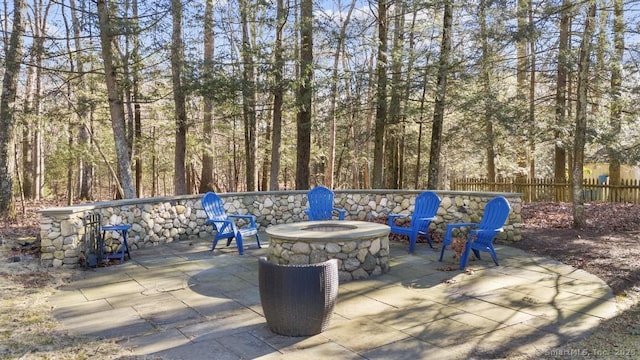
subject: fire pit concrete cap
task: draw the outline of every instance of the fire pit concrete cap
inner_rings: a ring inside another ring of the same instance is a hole
[[[356,240],[367,238],[386,236],[390,233],[390,228],[386,225],[377,223],[361,221],[349,221],[330,220],[326,221],[312,221],[282,224],[268,227],[265,232],[271,237],[289,241],[311,241],[315,240],[327,242],[336,242]]]

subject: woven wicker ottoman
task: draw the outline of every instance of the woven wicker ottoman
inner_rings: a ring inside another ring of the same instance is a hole
[[[277,334],[289,336],[308,336],[320,333],[327,328],[336,303],[339,283],[338,278],[338,259],[333,259],[320,263],[296,265],[280,265],[268,262],[267,257],[260,257],[259,262],[259,288],[262,307],[268,325],[271,331]]]

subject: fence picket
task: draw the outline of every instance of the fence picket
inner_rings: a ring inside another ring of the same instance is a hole
[[[507,192],[518,192],[523,194],[523,201],[541,201],[570,202],[572,194],[571,183],[555,183],[554,178],[519,179],[508,177],[498,177],[495,182],[489,182],[487,178],[452,178],[450,182],[450,189],[456,191],[484,191]],[[619,185],[611,185],[606,182],[602,183],[595,179],[584,179],[583,184],[583,191],[582,195],[585,202],[609,202],[640,203],[640,181],[635,179],[622,179]]]

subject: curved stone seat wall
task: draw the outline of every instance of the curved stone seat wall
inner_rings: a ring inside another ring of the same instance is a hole
[[[83,219],[86,213],[96,212],[102,215],[103,225],[132,224],[128,234],[128,242],[131,250],[175,241],[192,237],[210,237],[214,228],[206,223],[206,217],[200,201],[203,194],[181,196],[132,199],[84,204],[66,207],[45,209],[40,211],[41,262],[43,266],[64,267],[74,267],[81,264],[84,251],[84,230]],[[221,193],[227,213],[248,214],[255,215],[259,227],[307,220],[303,210],[307,207],[306,191],[276,191],[268,192]],[[521,197],[516,193],[492,193],[437,191],[442,200],[438,213],[438,219],[433,223],[438,231],[443,232],[447,223],[458,222],[476,222],[480,220],[485,203],[497,195],[505,196],[513,208],[501,238],[510,241],[520,241]],[[400,190],[335,190],[335,205],[348,211],[345,219],[371,221],[389,214],[412,213],[416,196],[422,191]],[[116,248],[120,245],[119,233],[106,233],[106,246]]]

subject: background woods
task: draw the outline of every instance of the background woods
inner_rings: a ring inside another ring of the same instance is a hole
[[[621,167],[637,165],[640,156],[638,136],[639,30],[640,0],[548,1],[451,0],[436,2],[405,0],[299,0],[250,1],[140,0],[3,0],[0,27],[2,91],[0,102],[0,214],[12,215],[12,202],[56,196],[79,201],[218,191],[305,189],[321,183],[333,188],[446,188],[453,177],[484,177],[493,183],[497,177],[513,177],[522,181],[551,176],[557,183],[572,184],[574,195],[583,193],[581,175],[589,175],[591,163],[605,163],[607,168],[594,175],[607,175],[612,186],[622,182]]]

